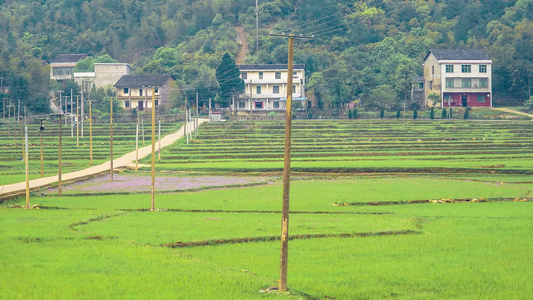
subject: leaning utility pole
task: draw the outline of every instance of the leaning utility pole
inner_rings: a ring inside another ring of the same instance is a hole
[[[294,42],[295,36],[291,34],[287,35],[286,34],[276,35],[271,33],[271,36],[289,37],[288,56],[287,87],[287,92],[285,122],[285,143],[284,158],[283,181],[283,193],[282,216],[281,246],[280,267],[279,291],[284,293],[287,289],[287,271],[288,261],[289,217],[290,175],[291,136],[292,108],[293,59],[294,47]],[[304,39],[312,39],[315,37],[305,37],[301,35],[297,38]]]

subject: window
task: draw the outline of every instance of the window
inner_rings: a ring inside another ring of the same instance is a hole
[[[275,79],[281,79],[281,72],[275,72]]]
[[[279,102],[280,101],[274,101],[273,104],[273,108],[279,108],[280,107]]]
[[[479,65],[479,73],[487,73],[487,65]]]
[[[279,94],[279,86],[273,86],[273,94]]]
[[[238,104],[238,108],[243,109],[245,108],[245,102],[243,101],[239,101]]]
[[[434,74],[434,66],[432,66],[432,74]]]
[[[296,93],[296,88],[294,84],[292,87],[292,93]]]
[[[263,107],[263,103],[262,101],[260,102],[255,102],[255,108],[258,109],[262,109]]]
[[[444,102],[447,103],[451,103],[452,101],[452,96],[450,95],[444,95]]]
[[[453,78],[449,79],[451,78],[447,78],[446,81],[446,87],[449,88],[453,88],[454,86],[454,80]]]
[[[433,89],[433,85],[432,81],[428,81],[429,85],[429,89],[432,90]]]
[[[129,94],[129,88],[124,88],[124,94]]]
[[[159,103],[158,105],[158,100],[155,100],[155,107],[158,107]]]
[[[130,101],[128,100],[127,99],[124,103],[124,107],[126,108],[130,108]]]
[[[247,79],[247,73],[245,72],[243,72],[241,73],[242,77],[241,75],[242,79]]]
[[[259,79],[263,79],[263,72],[259,72]]]
[[[155,94],[158,94],[159,93],[158,88],[155,88],[154,92],[155,90]]]
[[[257,94],[261,94],[261,86],[257,86],[256,91]]]
[[[471,65],[461,65],[461,72],[464,73],[471,73]]]
[[[483,78],[479,79],[479,86],[482,87],[486,87],[484,88],[488,87],[488,83],[487,79]]]
[[[139,96],[143,96],[143,89],[140,89],[139,92]]]
[[[462,79],[462,87],[465,88],[470,88],[471,86],[471,79]]]
[[[483,95],[477,95],[477,102],[480,103],[484,103],[485,101],[485,96]]]
[[[424,88],[424,84],[425,83],[421,82],[419,84],[419,89],[423,89]]]
[[[453,73],[454,71],[454,66],[452,65],[446,65],[446,73]]]

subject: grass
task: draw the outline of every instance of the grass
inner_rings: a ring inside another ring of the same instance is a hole
[[[156,212],[149,212],[151,194],[108,195],[115,183],[94,182],[91,196],[68,195],[61,197],[35,192],[30,201],[41,209],[25,210],[11,206],[25,204],[25,199],[13,199],[0,208],[0,281],[1,299],[103,298],[234,299],[292,298],[301,299],[366,299],[383,298],[416,299],[533,299],[531,242],[533,207],[531,203],[531,148],[533,133],[531,122],[405,122],[309,122],[295,122],[295,149],[291,190],[290,237],[297,237],[289,242],[289,296],[258,291],[278,284],[279,261],[282,185],[280,181],[281,159],[279,146],[281,122],[256,123],[252,130],[241,123],[209,124],[201,129],[199,137],[189,145],[179,142],[164,151],[157,169],[170,171],[156,174],[158,178],[203,175],[264,176],[275,181],[257,186],[222,188],[156,194]],[[492,201],[481,203],[431,203],[407,204],[408,200],[485,198]],[[337,205],[337,203],[368,203],[389,202],[385,205]],[[165,244],[176,243],[193,243],[188,247],[168,248]],[[508,201],[516,198],[530,200],[526,202]],[[76,184],[64,188],[76,191]]]

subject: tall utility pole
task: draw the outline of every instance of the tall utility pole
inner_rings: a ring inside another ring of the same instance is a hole
[[[113,100],[114,99],[110,98],[110,181],[113,181]]]
[[[81,128],[81,136],[83,139],[84,135],[84,102],[84,91],[82,88],[81,95]]]
[[[198,124],[199,126],[198,121],[198,91],[196,91],[196,121],[194,122],[194,126],[196,130],[194,134],[194,138],[197,138],[198,136]]]
[[[74,125],[73,105],[73,91],[71,88],[70,103],[70,110],[71,128],[71,137],[74,137],[73,131]]]
[[[92,165],[93,161],[93,153],[92,136],[92,109],[91,102],[93,101],[89,101],[89,126],[90,144],[90,165]]]
[[[26,209],[30,209],[30,200],[29,181],[29,157],[28,152],[29,154],[28,147],[28,128],[29,127],[25,126],[25,150],[24,154],[25,158],[25,167],[26,187]]]
[[[43,124],[43,119],[40,119],[40,126],[39,130],[40,136],[40,153],[41,165],[40,163],[41,178],[44,177],[44,172],[43,163],[44,159],[43,150],[43,133],[44,129]]]
[[[77,98],[76,105],[76,142],[77,142],[76,146],[79,147],[79,134],[80,120],[79,116],[80,111],[79,104],[79,98],[77,95],[76,100]]]
[[[285,142],[284,159],[283,182],[283,195],[282,214],[281,243],[280,268],[279,291],[284,293],[287,289],[287,278],[288,256],[289,222],[290,175],[291,136],[292,114],[292,102],[293,64],[294,42],[295,36],[291,34],[287,36],[286,34],[279,35],[271,34],[271,36],[280,36],[289,38],[288,53],[287,89],[287,95],[285,121]],[[313,37],[305,37],[300,34],[299,39],[313,39]]]
[[[62,179],[62,155],[61,151],[62,143],[62,122],[61,118],[62,114],[60,112],[58,121],[59,127],[59,132],[58,151],[58,196],[61,196],[62,192],[62,187],[61,183]]]
[[[155,211],[155,87],[152,87],[152,143],[151,172],[151,178],[152,182],[151,195],[151,211]]]

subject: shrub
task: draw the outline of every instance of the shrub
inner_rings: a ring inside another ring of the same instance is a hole
[[[450,107],[449,112],[449,118],[452,119],[453,117],[452,107]]]
[[[357,109],[354,109],[352,114],[352,118],[355,119],[357,118],[357,112],[358,114]]]
[[[442,119],[446,119],[447,117],[447,110],[444,108],[443,107],[442,114],[441,115]]]
[[[435,116],[434,107],[431,107],[430,114],[430,119],[433,120],[434,120]]]
[[[398,120],[401,116],[401,112],[399,106],[396,111],[396,117]]]
[[[466,120],[467,119],[469,119],[469,108],[467,107],[466,106],[463,118]]]
[[[383,119],[384,117],[384,110],[382,107],[380,110],[380,119]]]
[[[414,109],[413,115],[413,119],[416,120],[418,116],[417,109]]]
[[[352,119],[353,117],[352,111],[350,110],[348,110],[348,119]]]

